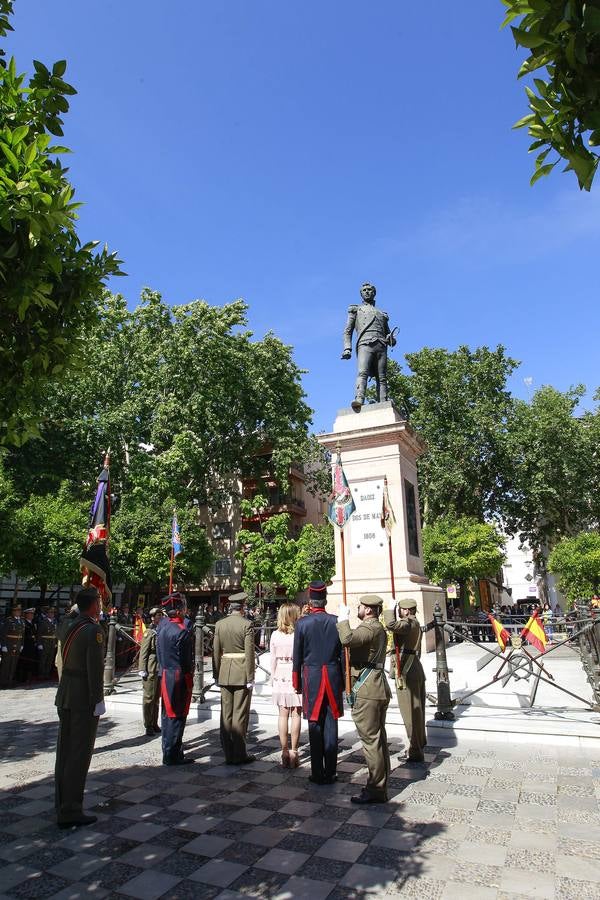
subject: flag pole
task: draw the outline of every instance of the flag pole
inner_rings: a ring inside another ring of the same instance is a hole
[[[169,591],[170,595],[173,591],[173,578],[174,556],[174,552],[173,529],[173,520],[172,523],[171,545],[170,566]],[[177,510],[173,509],[173,515],[175,516]]]
[[[346,572],[345,561],[345,552],[344,529],[340,528],[341,550],[342,576],[342,598],[344,606],[347,606]],[[344,646],[345,670],[345,691],[347,696],[351,695],[350,663],[349,646]]]

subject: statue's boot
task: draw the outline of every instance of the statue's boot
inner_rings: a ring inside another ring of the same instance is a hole
[[[364,403],[364,396],[357,395],[351,404],[351,408],[357,413],[361,411],[362,406]]]

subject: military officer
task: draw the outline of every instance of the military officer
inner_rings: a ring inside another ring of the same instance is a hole
[[[53,608],[43,607],[38,621],[37,632],[38,668],[38,677],[41,679],[49,679],[53,667],[56,650],[56,630],[55,611]]]
[[[374,377],[376,381],[376,393],[377,401],[386,401],[388,397],[387,368],[387,350],[396,344],[394,333],[390,331],[387,313],[375,308],[376,289],[371,283],[364,283],[359,291],[363,301],[361,305],[350,305],[348,312],[348,317],[344,333],[344,348],[341,359],[350,359],[352,352],[352,332],[356,331],[357,377],[355,396],[351,406],[358,413],[364,403],[368,377]]]
[[[58,630],[61,649],[61,673],[55,703],[58,711],[59,723],[55,772],[55,805],[58,825],[62,828],[89,825],[96,821],[96,817],[83,814],[83,797],[86,778],[92,756],[99,718],[105,711],[103,696],[103,675],[104,637],[98,622],[101,604],[97,588],[89,587],[80,591],[77,596],[79,615],[74,618],[67,617],[61,622]]]
[[[184,756],[182,745],[183,735],[191,701],[193,677],[193,650],[191,633],[186,627],[184,621],[187,609],[186,599],[181,593],[170,594],[167,602],[162,604],[167,614],[167,618],[157,630],[156,649],[161,687],[162,707],[161,723],[162,737],[163,764],[168,766],[192,763],[193,760]]]
[[[244,617],[244,606],[249,596],[244,592],[240,592],[229,597],[229,613],[227,617],[219,620],[215,626],[213,649],[213,675],[221,691],[220,737],[227,765],[239,765],[253,762],[255,757],[247,753],[246,740],[255,674],[255,650],[253,625]]]
[[[0,666],[0,687],[8,687],[13,683],[20,655],[23,648],[25,626],[21,617],[22,609],[21,605],[17,604],[12,609],[10,615],[6,617],[0,626],[0,652],[2,659]]]
[[[378,595],[366,595],[360,598],[358,610],[359,626],[352,631],[349,622],[349,610],[346,605],[339,609],[337,627],[342,645],[349,647],[352,690],[350,698],[353,720],[362,743],[368,770],[368,781],[360,794],[351,798],[351,802],[358,804],[383,803],[388,801],[387,786],[390,770],[390,760],[386,729],[386,715],[391,693],[384,671],[387,645],[387,634],[379,619],[383,603]]]
[[[425,722],[425,676],[420,660],[422,632],[416,617],[417,602],[412,599],[402,599],[398,602],[396,610],[384,610],[385,627],[392,633],[394,642],[394,652],[392,660],[392,670],[396,685],[398,704],[406,730],[409,743],[407,758],[408,764],[424,762],[424,749],[427,742]]]
[[[156,653],[156,645],[157,635],[156,630],[158,623],[162,618],[162,610],[158,607],[154,607],[150,612],[151,621],[147,627],[142,639],[139,658],[140,676],[143,680],[143,721],[147,736],[153,736],[161,732],[158,722],[158,716],[161,688],[158,673],[158,665]]]
[[[338,720],[343,714],[343,702],[342,693],[343,683],[341,661],[342,648],[336,626],[337,618],[326,612],[327,592],[326,585],[321,581],[312,581],[308,589],[310,604],[309,613],[298,620],[294,633],[292,676],[294,691],[303,695],[303,712],[309,723],[309,737],[311,757],[311,782],[318,784],[332,784],[336,779],[338,744]]]

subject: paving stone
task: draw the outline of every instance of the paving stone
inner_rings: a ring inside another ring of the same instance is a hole
[[[339,884],[343,887],[367,891],[377,890],[385,893],[394,882],[396,874],[394,869],[370,866],[366,865],[353,864]]]
[[[129,897],[139,898],[139,900],[157,900],[167,891],[175,886],[182,878],[151,869],[148,869],[131,880],[120,886],[119,892]]]
[[[207,863],[197,870],[190,880],[195,882],[206,883],[224,888],[228,886],[242,875],[246,871],[248,867],[245,865],[221,859],[214,859]]]
[[[184,879],[176,884],[173,888],[165,892],[162,896],[161,900],[212,900],[222,895],[222,888],[218,886],[198,883],[188,879]],[[122,900],[122,895],[117,899]]]
[[[297,876],[293,876],[283,884],[279,892],[275,896],[272,900],[325,900],[331,893],[332,889],[332,885],[326,882]]]

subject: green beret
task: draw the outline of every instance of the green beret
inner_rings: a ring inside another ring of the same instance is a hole
[[[408,598],[401,598],[398,602],[398,606],[402,609],[408,609],[406,610],[416,611],[417,607],[417,603],[414,599]]]
[[[363,595],[359,600],[359,603],[367,607],[374,607],[383,606],[383,599],[377,595],[373,594]]]

